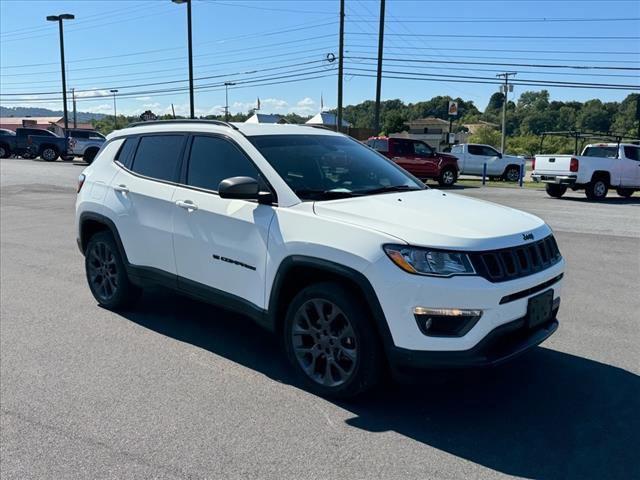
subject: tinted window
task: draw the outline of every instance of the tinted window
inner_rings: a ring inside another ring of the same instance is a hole
[[[258,179],[260,174],[256,168],[239,148],[225,139],[213,137],[198,136],[193,138],[187,174],[187,185],[217,191],[220,182],[227,178],[238,176],[246,176]]]
[[[397,140],[393,140],[394,148],[394,154],[401,156],[406,156],[413,155],[414,151],[413,146],[411,141]]]
[[[177,177],[177,173],[184,141],[184,136],[180,135],[156,135],[141,138],[137,149],[133,163],[132,170],[138,174],[161,180],[171,181],[175,181]]]
[[[468,145],[468,153],[472,155],[483,155],[483,149],[481,146],[473,145]]]
[[[83,131],[70,131],[69,134],[71,137],[80,138],[88,138],[89,136],[89,132]]]
[[[135,150],[138,141],[138,137],[127,137],[115,157],[115,160],[120,162],[123,165],[128,168],[130,168]]]
[[[488,156],[498,156],[498,152],[494,149],[489,147],[483,147],[483,155]]]
[[[625,146],[624,149],[624,153],[626,158],[638,161],[640,161],[640,147]]]
[[[594,157],[615,158],[618,156],[618,148],[615,146],[610,147],[606,146],[594,146],[592,147],[587,147],[583,153],[584,156]]]
[[[379,193],[393,189],[423,189],[424,187],[392,162],[356,141],[342,136],[315,134],[298,134],[296,135],[270,135],[249,137],[250,140],[296,194],[303,200],[318,200]]]

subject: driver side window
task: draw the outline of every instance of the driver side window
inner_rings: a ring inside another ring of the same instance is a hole
[[[420,142],[415,142],[414,145],[414,151],[416,155],[423,156],[427,157],[432,155],[433,151],[430,146]]]
[[[483,147],[483,155],[487,156],[491,156],[493,157],[498,156],[498,152],[494,149],[490,147]]]

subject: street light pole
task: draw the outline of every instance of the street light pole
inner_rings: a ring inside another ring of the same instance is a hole
[[[228,92],[228,87],[236,84],[232,82],[226,82],[224,83],[225,87],[225,121],[229,122],[229,111]]]
[[[66,79],[64,48],[63,20],[71,20],[75,18],[75,16],[71,14],[63,14],[57,15],[47,16],[45,20],[58,22],[59,28],[59,40],[61,63],[62,82],[63,104],[64,125],[65,131],[65,136],[67,136],[68,124],[67,98]]]
[[[172,0],[173,3],[179,4],[186,3],[187,5],[187,19],[188,41],[188,54],[189,76],[189,85],[190,107],[190,118],[193,119],[195,118],[194,107],[194,94],[193,71],[193,63],[192,40],[192,21],[191,4],[191,0]]]
[[[116,94],[118,91],[118,89],[111,89],[110,91],[113,95],[114,116],[114,130],[117,130],[117,119],[116,100]]]

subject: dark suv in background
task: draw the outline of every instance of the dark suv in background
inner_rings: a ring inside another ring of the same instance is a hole
[[[393,161],[416,177],[424,181],[428,179],[436,180],[442,186],[451,186],[456,183],[459,172],[456,156],[438,152],[423,141],[403,138],[372,137],[365,141],[367,145]]]

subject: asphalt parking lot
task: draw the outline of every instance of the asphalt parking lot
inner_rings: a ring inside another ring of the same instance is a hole
[[[568,264],[558,332],[534,352],[498,369],[438,373],[401,387],[390,383],[358,402],[336,403],[314,396],[296,386],[274,339],[246,319],[164,291],[147,292],[135,310],[118,314],[99,308],[85,285],[83,260],[75,244],[74,206],[76,179],[83,167],[79,164],[5,159],[0,161],[1,190],[0,367],[0,467],[2,479],[47,478],[345,478],[443,479],[520,477],[541,479],[640,478],[640,293],[640,195],[627,200],[612,196],[600,205],[587,202],[582,193],[569,193],[563,200],[550,199],[543,191],[494,188],[456,189],[458,193],[501,203],[539,215],[551,225]]]

